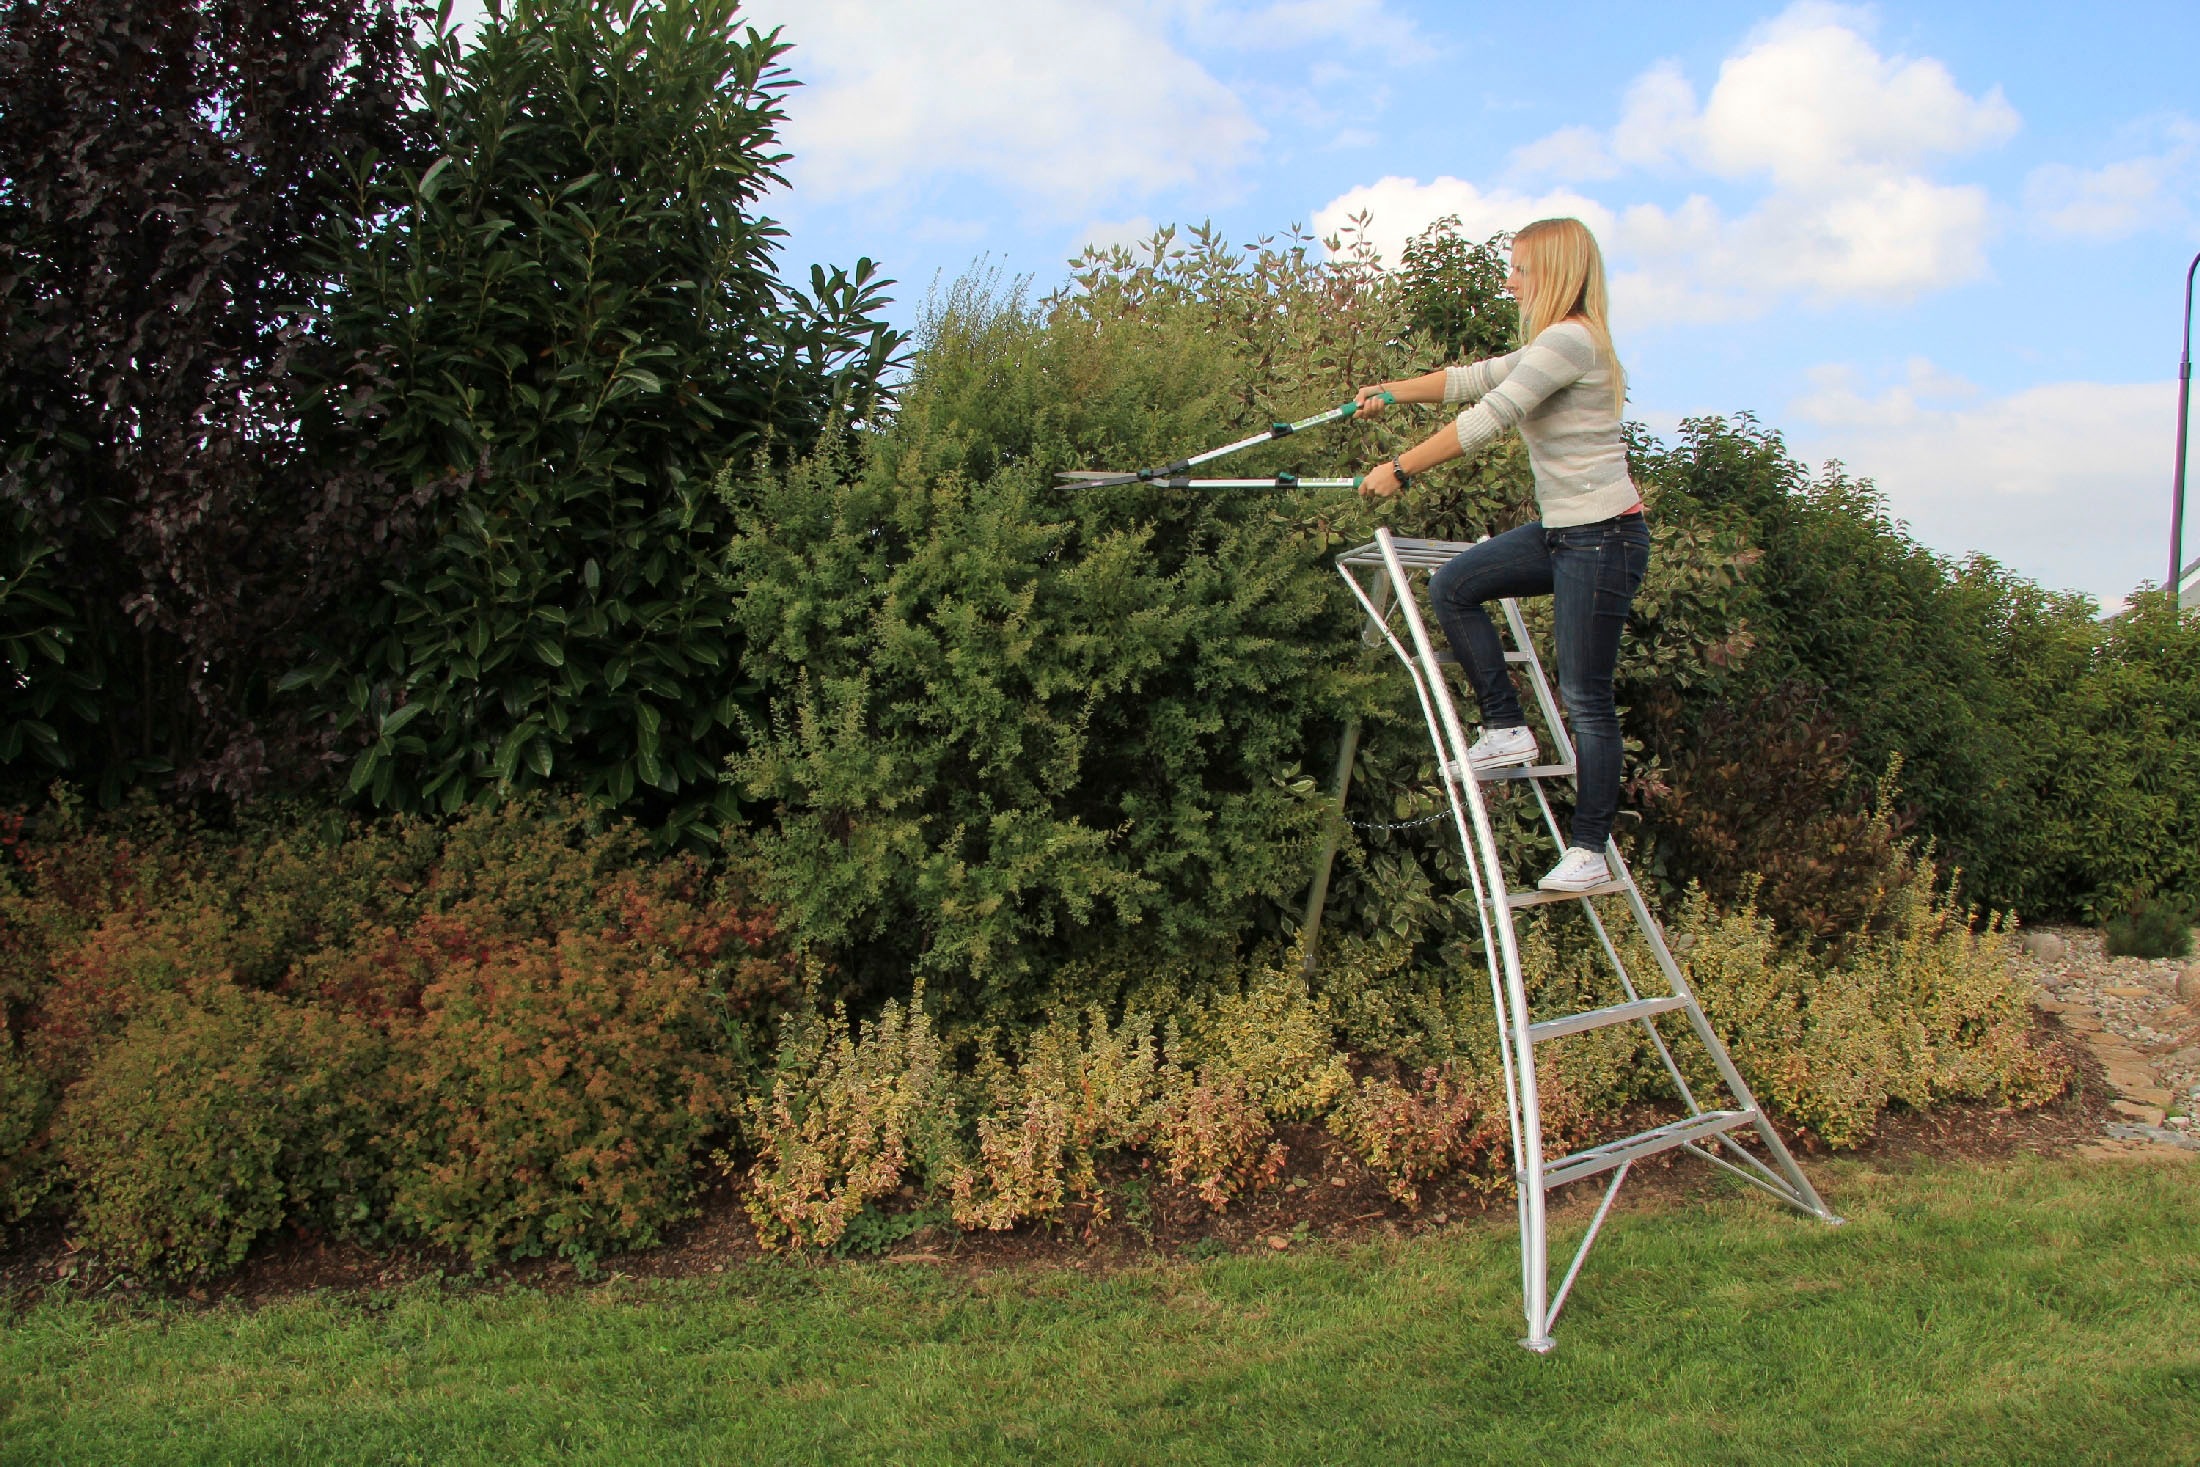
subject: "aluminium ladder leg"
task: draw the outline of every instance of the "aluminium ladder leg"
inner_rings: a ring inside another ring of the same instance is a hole
[[[1542,783],[1575,775],[1575,753],[1516,601],[1501,602],[1514,645],[1506,660],[1523,668],[1558,754],[1557,762],[1443,779],[1453,826],[1464,851],[1481,924],[1502,1062],[1520,1228],[1526,1348],[1541,1353],[1554,1347],[1552,1329],[1632,1163],[1667,1150],[1684,1149],[1828,1223],[1838,1223],[1769,1123],[1707,1020],[1615,844],[1606,842],[1611,881],[1582,893],[1510,891],[1482,786],[1507,780],[1528,785],[1560,854],[1567,844]],[[1544,1156],[1537,1094],[1536,1045],[1623,1022],[1641,1024],[1688,1113],[1680,1119],[1550,1160]],[[1381,528],[1374,543],[1340,555],[1337,566],[1379,636],[1407,668],[1442,770],[1467,772],[1469,741],[1412,582],[1470,547],[1463,543],[1397,539]],[[1563,901],[1578,901],[1626,1000],[1613,1006],[1536,1021],[1527,1002],[1513,915],[1517,909]],[[1558,1186],[1608,1172],[1612,1177],[1555,1294],[1549,1281],[1548,1193]],[[1706,1051],[1732,1105],[1706,1109],[1688,1084],[1655,1020],[1679,1013]],[[1593,899],[1621,896],[1669,991],[1645,998],[1638,990]],[[1751,1130],[1770,1164],[1742,1145],[1736,1133]]]

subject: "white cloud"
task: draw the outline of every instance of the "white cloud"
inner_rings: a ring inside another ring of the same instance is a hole
[[[1910,360],[1901,379],[1869,391],[1852,368],[1831,365],[1812,372],[1812,388],[1786,406],[1790,444],[1806,459],[1839,458],[1852,474],[1872,479],[1918,539],[1946,554],[1981,552],[2049,586],[2082,591],[2111,606],[2146,578],[2159,582],[2166,569],[2167,494],[2174,445],[2175,383],[2062,382],[1995,397],[1921,359]]]
[[[1560,188],[1535,197],[1503,189],[1486,191],[1464,180],[1442,175],[1428,183],[1394,176],[1352,189],[1313,213],[1314,232],[1324,238],[1345,232],[1356,215],[1365,212],[1372,220],[1367,236],[1385,263],[1395,265],[1402,257],[1405,242],[1442,216],[1458,216],[1463,236],[1477,241],[1502,231],[1512,231],[1537,218],[1565,215],[1580,217],[1599,233],[1606,232],[1612,218],[1607,209],[1578,193]]]
[[[1573,180],[1597,180],[1616,177],[1624,170],[1607,149],[1605,136],[1594,129],[1582,126],[1569,126],[1516,149],[1511,160],[1515,172],[1530,175],[1544,175]]]
[[[1077,256],[1090,246],[1105,249],[1119,245],[1134,249],[1154,235],[1156,227],[1152,218],[1141,215],[1121,220],[1099,220],[1088,223],[1075,238],[1070,251],[1071,256]]]
[[[1619,124],[1606,134],[1574,125],[1518,149],[1511,160],[1515,175],[1608,180],[1632,171],[1706,178],[1727,186],[1763,185],[1763,193],[1736,215],[1699,191],[1675,207],[1646,202],[1606,211],[1619,225],[1604,241],[1614,261],[1614,311],[1636,321],[1717,319],[1756,314],[1780,296],[1798,295],[1824,303],[1851,300],[1897,302],[1983,276],[1995,212],[1983,188],[1939,182],[1922,171],[1927,162],[1995,145],[2015,133],[2020,121],[1997,87],[1978,97],[1966,94],[1937,59],[1881,55],[1868,38],[1869,14],[1804,0],[1752,34],[1725,60],[1709,96],[1702,100],[1678,66],[1663,62],[1637,77],[1623,96]]]
[[[920,178],[950,172],[977,175],[1061,216],[1227,178],[1266,136],[1241,99],[1170,41],[1168,4],[1088,4],[1078,0],[949,0],[918,6],[863,0],[779,0],[750,7],[752,24],[784,23],[792,67],[805,84],[789,101],[784,140],[797,161],[799,188],[822,199],[892,191]]]
[[[2182,116],[2166,119],[2154,129],[2159,146],[2152,151],[2088,170],[2057,162],[2040,166],[2026,178],[2024,208],[2035,228],[2047,235],[2097,240],[2118,239],[2147,228],[2181,223],[2193,217],[2195,197],[2200,195],[2200,125]]]
[[[1842,189],[1857,173],[1876,180],[1887,170],[1913,167],[1935,156],[1956,156],[2005,141],[2017,131],[2020,120],[1997,86],[1979,99],[1965,94],[1937,59],[1881,56],[1857,27],[1869,19],[1846,9],[1806,2],[1793,6],[1761,31],[1750,48],[1722,63],[1719,81],[1699,116],[1683,119],[1679,144],[1705,166],[1729,179],[1768,174],[1784,189]]]
[[[1239,50],[1281,50],[1317,43],[1338,44],[1403,56],[1426,44],[1411,17],[1389,12],[1384,0],[1271,0],[1265,4],[1246,5],[1218,4],[1211,0],[1174,0],[1173,7],[1183,11],[1189,32],[1201,43]]]

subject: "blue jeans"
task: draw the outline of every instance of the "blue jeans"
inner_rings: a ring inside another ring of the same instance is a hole
[[[1552,531],[1535,521],[1478,544],[1437,569],[1430,581],[1435,613],[1470,682],[1488,728],[1523,727],[1527,722],[1503,656],[1504,646],[1484,603],[1501,598],[1553,594],[1559,685],[1577,751],[1577,801],[1571,825],[1571,844],[1602,853],[1617,814],[1623,744],[1612,691],[1619,644],[1630,606],[1647,570],[1650,536],[1642,514],[1635,514]]]

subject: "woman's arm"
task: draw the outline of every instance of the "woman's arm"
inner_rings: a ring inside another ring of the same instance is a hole
[[[1418,377],[1363,387],[1356,393],[1357,408],[1356,417],[1370,419],[1381,415],[1387,405],[1384,394],[1388,394],[1393,401],[1408,403],[1440,403],[1444,401],[1446,373],[1443,368]]]
[[[1410,476],[1475,451],[1504,432],[1515,427],[1553,393],[1579,379],[1595,364],[1595,348],[1584,331],[1562,322],[1546,330],[1526,349],[1463,369],[1448,369],[1431,374],[1438,382],[1438,401],[1447,400],[1443,389],[1455,372],[1477,379],[1461,383],[1478,400],[1451,425],[1389,463],[1376,466],[1364,477],[1360,493],[1382,499],[1398,492],[1397,468]],[[1416,387],[1430,379],[1411,379]]]
[[[1385,462],[1371,468],[1364,477],[1359,492],[1365,497],[1386,498],[1396,494],[1400,488],[1394,463],[1412,477],[1463,455],[1454,426],[1448,424],[1421,443]],[[1443,373],[1436,375],[1440,392]],[[1440,397],[1414,400],[1441,401]]]

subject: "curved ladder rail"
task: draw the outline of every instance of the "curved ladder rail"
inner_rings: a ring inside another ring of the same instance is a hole
[[[1542,782],[1575,776],[1575,752],[1516,601],[1501,604],[1514,645],[1506,661],[1523,668],[1560,758],[1552,764],[1481,771],[1477,777],[1444,777],[1454,829],[1466,857],[1487,959],[1504,1076],[1520,1231],[1526,1348],[1541,1353],[1554,1348],[1553,1329],[1633,1162],[1669,1150],[1685,1150],[1825,1222],[1839,1224],[1770,1125],[1706,1018],[1615,844],[1606,842],[1611,881],[1581,894],[1510,890],[1482,784],[1527,783],[1559,852],[1567,843]],[[1683,1118],[1553,1159],[1543,1156],[1534,1049],[1541,1043],[1621,1023],[1640,1023],[1688,1112]],[[1441,770],[1466,773],[1469,739],[1442,668],[1447,661],[1431,640],[1413,580],[1471,547],[1455,542],[1398,539],[1379,528],[1374,542],[1339,556],[1336,567],[1369,618],[1370,630],[1402,661],[1410,675]],[[1535,1022],[1527,999],[1513,915],[1518,908],[1578,900],[1625,999],[1617,1005]],[[1559,1185],[1608,1172],[1612,1177],[1556,1291],[1549,1288],[1548,1193]],[[1733,1105],[1707,1110],[1690,1087],[1655,1020],[1679,1012],[1707,1053]],[[1621,895],[1670,992],[1647,998],[1639,991],[1593,898]],[[1771,1165],[1741,1144],[1736,1132],[1752,1131]]]

